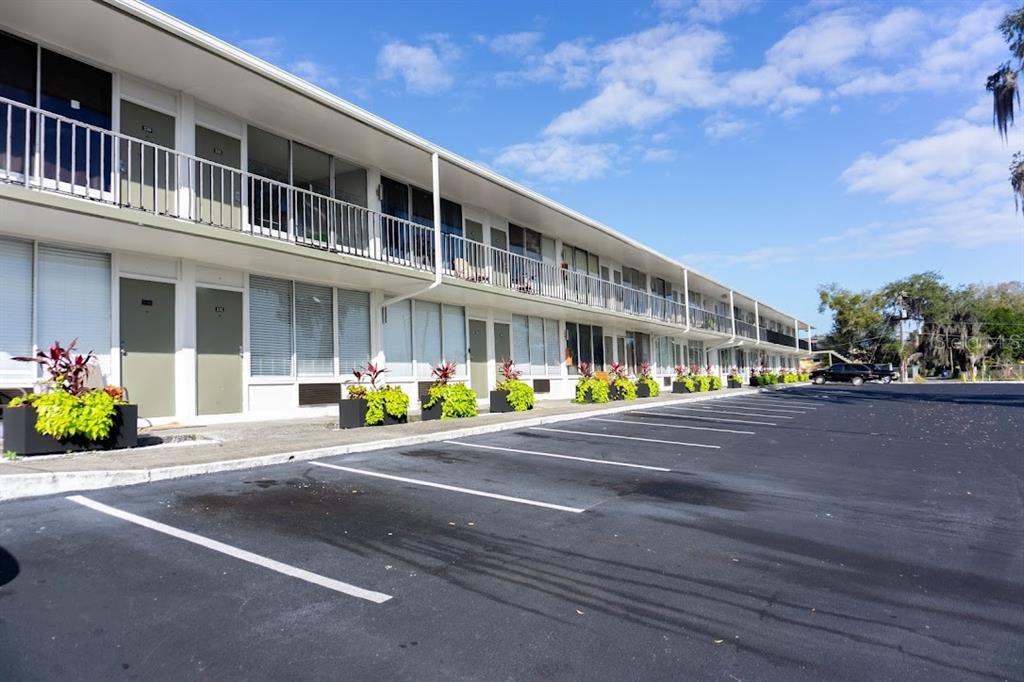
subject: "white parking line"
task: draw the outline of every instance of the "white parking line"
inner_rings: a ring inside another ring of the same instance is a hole
[[[786,399],[752,396],[750,397],[739,397],[732,400],[739,400],[771,404],[792,406],[801,409],[815,410],[819,407],[811,403]]]
[[[686,442],[662,440],[631,436],[625,436],[601,433],[560,429],[541,427],[531,427],[530,430],[534,430],[596,437],[649,442],[662,444],[679,445],[681,446],[714,449],[720,449],[721,446]]]
[[[692,415],[693,414],[680,415],[660,413],[646,413],[653,416],[670,417],[683,417],[694,420],[727,423],[739,423],[752,425],[775,426],[778,424],[772,422],[756,421],[702,416]],[[669,405],[662,405],[661,409],[672,409],[683,410],[690,409]]]
[[[749,431],[709,427],[702,427],[686,425],[670,424],[607,418],[592,418],[591,421],[596,421],[628,424],[671,428],[706,431],[737,434],[748,435],[754,435],[755,432]],[[626,414],[647,415],[652,413],[638,412],[631,412]]]
[[[186,531],[127,512],[118,509],[79,495],[73,495],[66,498],[71,501],[104,514],[156,531],[271,570],[295,578],[345,594],[379,604],[392,599],[390,595],[365,589],[302,569]]]
[[[696,410],[718,414],[728,414],[749,417],[757,417],[791,419],[795,418],[794,416],[777,414],[767,414],[752,412],[753,408],[746,410],[742,408],[736,408],[732,410],[726,409],[722,409],[718,407],[696,406],[697,405],[684,408],[690,410]]]
[[[379,478],[450,491],[455,492],[550,509],[574,513],[583,513],[585,509],[566,506],[476,490],[416,479],[409,478],[354,468],[347,467],[311,460],[310,464],[356,474]]]
[[[728,401],[718,401],[718,404],[727,407],[733,407],[747,409],[751,409],[755,408],[763,411],[789,413],[794,414],[806,414],[809,408],[786,408],[780,407],[773,403],[768,404],[748,402],[739,402],[736,400],[730,400]]]
[[[459,446],[506,452],[532,455],[591,463],[633,468],[656,471],[667,472],[672,470],[668,468],[651,466],[616,461],[587,458],[551,453],[478,444],[453,441],[443,441],[444,443]]]

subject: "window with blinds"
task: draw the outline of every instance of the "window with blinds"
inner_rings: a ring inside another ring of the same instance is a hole
[[[434,303],[415,301],[413,305],[414,311],[413,321],[414,353],[416,368],[416,376],[422,378],[430,378],[433,367],[440,364],[442,355],[440,304]]]
[[[83,354],[91,351],[95,352],[104,371],[109,373],[111,340],[110,322],[111,290],[110,256],[105,254],[42,245],[38,246],[37,300],[37,342],[40,347],[47,347],[56,340],[65,345],[78,338],[77,350]]]
[[[253,376],[293,376],[293,286],[291,281],[250,275],[249,300],[250,348],[250,371]]]
[[[556,375],[559,373],[562,360],[562,345],[560,342],[558,323],[556,320],[544,319],[545,354],[547,369],[549,375]]]
[[[443,359],[458,363],[460,374],[464,370],[467,360],[467,347],[465,323],[465,312],[463,307],[458,306],[444,305],[442,311],[443,340]]]
[[[529,319],[525,316],[517,315],[512,315],[512,358],[514,362],[522,371],[526,372],[530,367]]]
[[[32,328],[33,274],[33,243],[24,241],[0,238],[0,278],[4,289],[0,302],[0,382],[22,386],[28,385],[36,376],[35,365],[13,361],[13,357],[31,355],[33,350]]]
[[[411,332],[412,318],[411,303],[408,299],[387,306],[382,327],[383,345],[387,367],[390,371],[390,376],[412,376],[412,339]]]
[[[296,282],[294,286],[297,370],[298,376],[321,376],[334,374],[333,299],[333,288]]]
[[[529,317],[529,324],[530,369],[531,375],[538,375],[542,376],[546,374],[546,366],[544,354],[544,341],[543,322],[542,318],[536,317]]]
[[[370,320],[369,293],[336,289],[337,303],[338,344],[339,371],[344,374],[351,373],[354,369],[364,367],[370,358]]]

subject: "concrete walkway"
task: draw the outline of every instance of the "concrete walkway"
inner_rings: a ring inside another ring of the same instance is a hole
[[[285,462],[431,442],[514,429],[674,403],[705,401],[786,388],[782,386],[771,388],[744,388],[692,394],[663,393],[657,398],[593,405],[579,405],[563,400],[539,401],[533,410],[524,413],[482,414],[475,418],[457,420],[415,421],[400,425],[339,430],[336,418],[298,419],[246,422],[177,428],[151,428],[140,431],[140,443],[155,443],[131,449],[30,457],[0,461],[0,500],[141,483],[222,471],[253,468]]]

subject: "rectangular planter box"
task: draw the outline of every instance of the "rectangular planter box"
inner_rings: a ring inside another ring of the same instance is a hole
[[[493,390],[489,392],[489,409],[490,413],[499,413],[514,412],[513,408],[508,402],[509,390]]]
[[[636,394],[637,398],[650,398],[650,387],[645,383],[637,383],[637,389]]]
[[[137,427],[138,413],[138,405],[123,405],[115,406],[114,423],[109,437],[103,441],[89,441],[77,438],[63,441],[38,433],[35,428],[37,417],[36,409],[31,404],[4,408],[4,449],[14,452],[20,456],[24,456],[94,450],[104,450],[136,447],[138,443]]]
[[[441,420],[442,411],[444,400],[442,399],[438,400],[435,404],[430,407],[426,407],[422,404],[430,399],[425,396],[421,398],[421,412],[420,417],[421,421]]]
[[[378,426],[382,425],[384,426],[408,423],[408,416],[409,415],[405,414],[397,418],[392,416],[385,411],[383,420],[382,424],[378,424]]]
[[[364,427],[367,409],[367,404],[366,400],[360,399],[343,399],[339,401],[339,428],[343,429],[352,428]]]
[[[589,389],[583,393],[583,403],[593,403],[592,391]],[[615,398],[610,398],[613,399]]]
[[[742,385],[742,381],[737,381],[730,379],[728,381],[728,387],[731,388],[742,388],[743,384]]]
[[[673,382],[672,387],[672,393],[678,393],[685,394],[691,392],[684,383],[680,382]]]

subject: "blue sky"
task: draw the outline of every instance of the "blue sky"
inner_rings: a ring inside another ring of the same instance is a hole
[[[300,2],[205,2],[157,0],[157,6],[447,148],[493,168],[701,270],[825,328],[829,320],[817,313],[816,285],[831,281],[864,289],[912,272],[935,269],[953,283],[1024,279],[1024,218],[1016,214],[1006,178],[1010,157],[1022,140],[1017,130],[1006,147],[993,130],[984,79],[1009,54],[995,28],[1008,5],[967,3],[891,4],[821,1],[804,4],[742,0],[657,0],[651,3]]]

